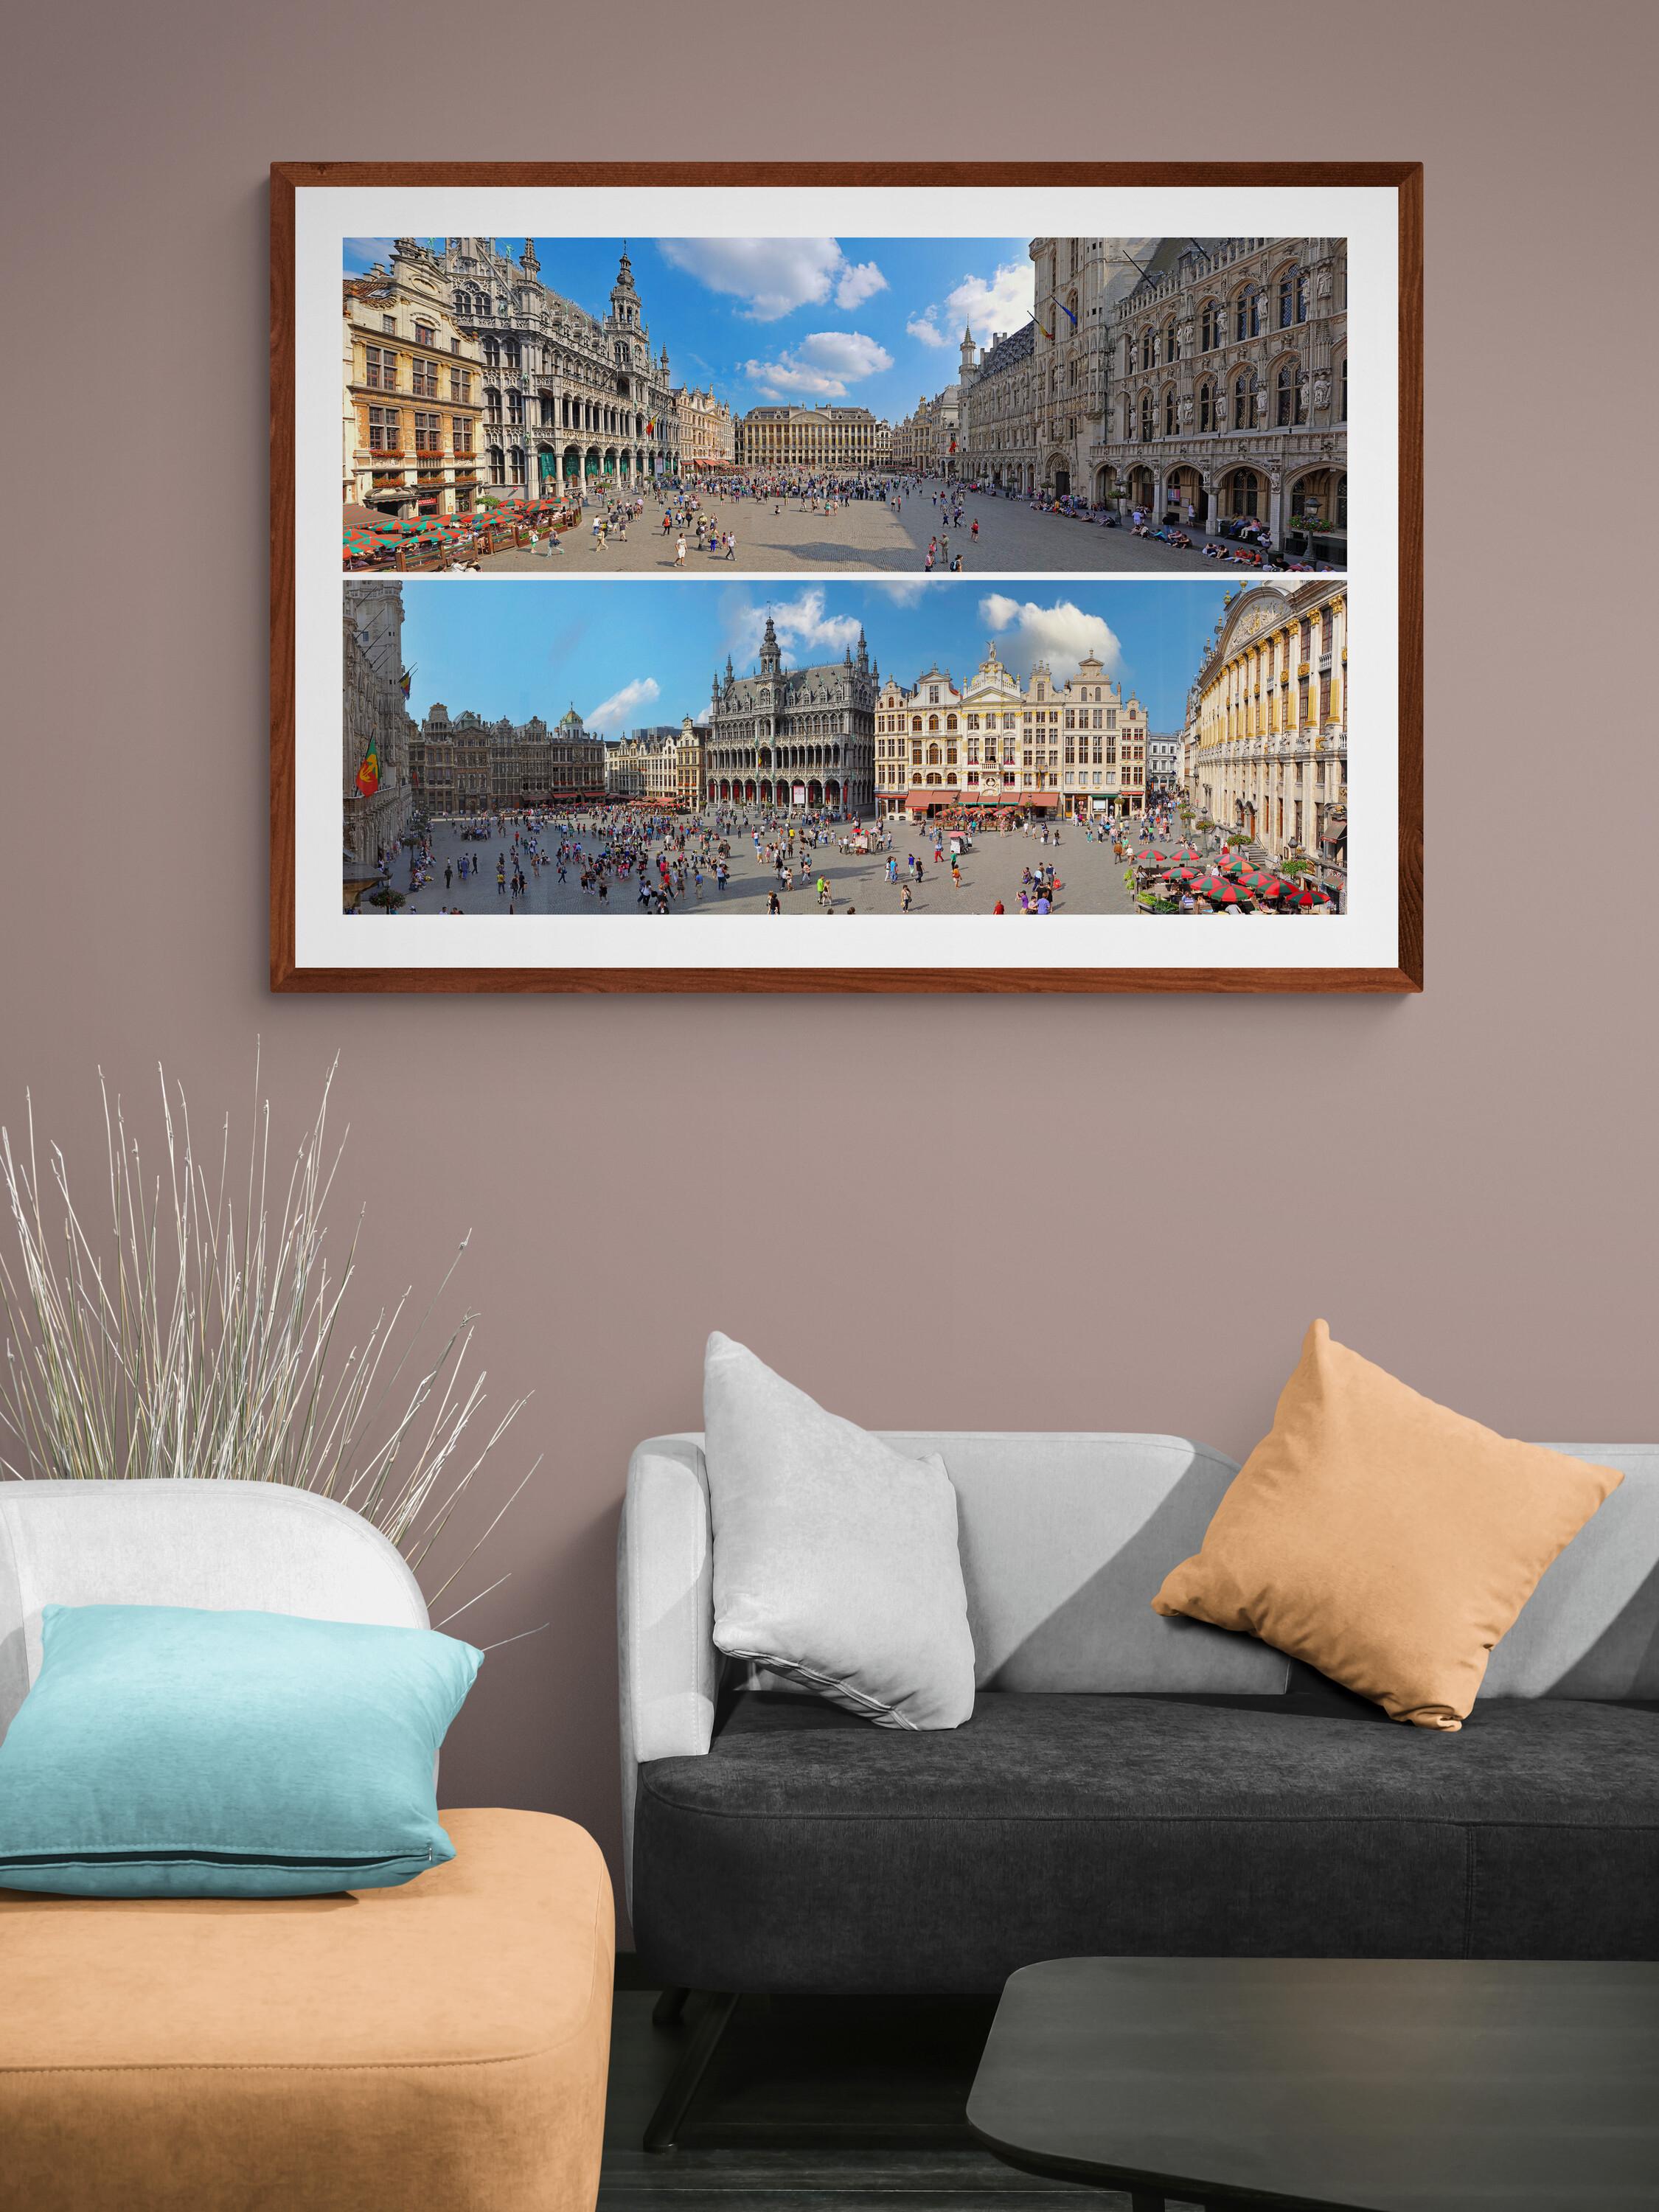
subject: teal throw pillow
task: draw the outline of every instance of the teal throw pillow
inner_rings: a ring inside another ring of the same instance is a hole
[[[42,1668],[0,1746],[0,1887],[99,1897],[289,1897],[397,1886],[455,1854],[436,1813],[435,1754],[483,1661],[475,1647],[431,1630],[326,1621],[275,1613],[118,1605],[44,1607]]]

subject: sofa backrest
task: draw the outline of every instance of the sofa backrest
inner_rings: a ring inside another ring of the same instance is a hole
[[[1149,1601],[1170,1569],[1196,1550],[1237,1465],[1206,1447],[1177,1437],[1111,1433],[893,1432],[884,1439],[906,1455],[942,1456],[957,1495],[959,1541],[980,1686],[1033,1691],[1273,1692],[1285,1689],[1290,1668],[1283,1656],[1249,1638],[1155,1613]]]
[[[46,1604],[134,1603],[282,1613],[325,1620],[424,1628],[428,1618],[416,1578],[395,1547],[362,1516],[332,1500],[278,1484],[163,1479],[126,1481],[30,1480],[0,1483],[0,1737],[40,1669],[41,1608]]]
[[[1565,1443],[1549,1448],[1622,1471],[1625,1480],[1546,1572],[1511,1629],[1494,1650],[1483,1686],[1482,1697],[1559,1697],[1620,1701],[1659,1701],[1659,1445]]]
[[[1169,1569],[1196,1549],[1237,1466],[1205,1446],[1166,1436],[899,1432],[886,1440],[903,1452],[941,1455],[957,1492],[963,1562],[981,1685],[1016,1689],[1261,1691],[1285,1686],[1285,1661],[1252,1639],[1153,1615],[1149,1601]],[[1495,1649],[1481,1695],[1659,1700],[1659,1446],[1571,1444],[1551,1447],[1622,1471],[1626,1480],[1546,1573],[1514,1626]]]

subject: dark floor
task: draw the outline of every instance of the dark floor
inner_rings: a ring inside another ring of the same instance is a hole
[[[970,2140],[963,2118],[965,2101],[994,2008],[994,2000],[744,1999],[728,2031],[675,2151],[653,2156],[640,2147],[645,2125],[692,2027],[698,1998],[678,2027],[653,2027],[653,1992],[620,1987],[617,1993],[600,2212],[893,2212],[895,2197],[920,2212],[1130,2212],[1127,2195],[1049,2182],[1009,2169]]]

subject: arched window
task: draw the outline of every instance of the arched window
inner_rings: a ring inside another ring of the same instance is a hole
[[[1226,501],[1229,512],[1234,518],[1254,517],[1259,513],[1259,480],[1255,471],[1246,469],[1231,471],[1225,482]]]
[[[1171,386],[1166,389],[1164,397],[1164,434],[1167,438],[1175,435],[1176,426],[1176,398],[1175,388]]]
[[[1204,301],[1201,312],[1200,335],[1200,349],[1206,352],[1224,344],[1225,331],[1224,311],[1220,302],[1212,300]]]
[[[1275,423],[1277,427],[1289,427],[1296,419],[1297,392],[1294,367],[1286,362],[1279,368],[1276,381],[1275,404]]]
[[[937,714],[931,714],[927,719],[927,728],[930,732],[936,732],[939,727],[939,720]]]
[[[1345,356],[1340,366],[1340,420],[1346,422],[1348,417],[1348,362]]]
[[[1200,384],[1198,395],[1199,410],[1199,428],[1202,434],[1216,429],[1212,386],[1206,381]]]
[[[1297,296],[1303,289],[1300,270],[1293,265],[1284,271],[1279,277],[1278,289],[1278,327],[1282,329],[1291,327],[1294,322],[1306,319],[1297,314]]]
[[[1149,441],[1153,435],[1152,398],[1150,392],[1146,392],[1141,397],[1141,437]]]
[[[921,732],[923,726],[921,719],[919,715],[912,716],[911,726],[913,732]]]
[[[1235,337],[1241,342],[1260,335],[1261,301],[1259,289],[1250,286],[1240,294],[1236,305],[1235,323]]]
[[[483,355],[486,366],[499,368],[501,360],[501,351],[498,340],[493,337],[486,337],[483,342]]]
[[[1241,374],[1236,378],[1233,389],[1233,428],[1237,429],[1247,429],[1252,427],[1250,393],[1248,375]]]
[[[1154,363],[1156,343],[1155,334],[1150,327],[1143,332],[1141,348],[1141,367],[1143,371],[1150,369]]]
[[[1174,363],[1179,359],[1177,331],[1176,322],[1172,319],[1165,327],[1164,335],[1164,359],[1167,363]]]
[[[957,718],[954,714],[945,716],[945,728],[948,732],[957,732],[958,726]]]

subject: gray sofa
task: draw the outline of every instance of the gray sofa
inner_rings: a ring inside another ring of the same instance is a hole
[[[1481,1699],[1461,1734],[1409,1729],[1254,1640],[1153,1614],[1149,1601],[1168,1568],[1195,1549],[1236,1466],[1200,1444],[1154,1436],[895,1433],[900,1451],[942,1454],[955,1486],[980,1691],[972,1720],[955,1732],[878,1729],[817,1699],[722,1675],[712,1635],[709,1501],[699,1437],[653,1437],[632,1456],[618,1551],[623,1765],[629,1905],[641,1966],[664,1985],[726,1992],[993,1992],[1021,1965],[1066,1954],[1659,1959],[1659,1446],[1564,1447],[1625,1470],[1626,1482],[1550,1570],[1492,1659]]]

